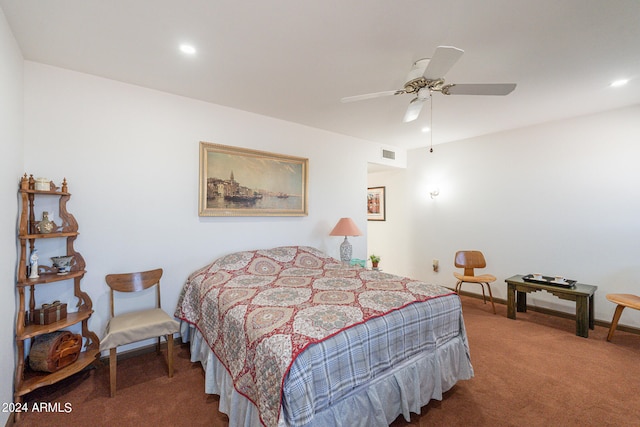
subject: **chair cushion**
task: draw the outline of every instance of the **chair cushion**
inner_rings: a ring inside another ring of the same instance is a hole
[[[122,345],[142,340],[175,333],[179,331],[179,323],[160,308],[128,313],[113,317],[109,322],[106,329],[106,336],[100,341],[100,351],[107,350]]]
[[[487,274],[475,276],[466,276],[460,273],[454,272],[454,276],[459,280],[464,282],[479,283],[488,283],[496,281],[496,277],[490,274]]]

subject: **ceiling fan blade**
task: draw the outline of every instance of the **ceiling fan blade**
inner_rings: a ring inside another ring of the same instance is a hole
[[[505,83],[503,84],[455,84],[447,85],[442,88],[442,93],[448,95],[490,95],[505,96],[512,92],[517,85],[513,83]]]
[[[414,62],[414,63],[405,81],[408,82],[423,76],[428,65],[431,59],[421,59]]]
[[[393,91],[388,91],[372,93],[360,95],[345,97],[340,100],[343,103],[351,102],[370,99],[387,96],[403,94],[406,92],[403,90],[391,90]]]
[[[416,119],[419,115],[421,110],[424,103],[424,99],[420,99],[416,97],[410,103],[405,113],[403,120],[404,123],[410,122]]]
[[[438,46],[426,69],[423,76],[428,80],[434,80],[442,78],[460,58],[464,52],[463,50],[450,46]]]

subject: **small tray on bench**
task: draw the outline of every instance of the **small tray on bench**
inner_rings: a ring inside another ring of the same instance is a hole
[[[542,279],[535,279],[531,273],[527,275],[523,276],[523,280],[527,282],[536,283],[545,285],[554,286],[565,288],[574,288],[577,282],[576,280],[565,279],[564,282],[556,282],[555,277],[547,276],[542,275]]]

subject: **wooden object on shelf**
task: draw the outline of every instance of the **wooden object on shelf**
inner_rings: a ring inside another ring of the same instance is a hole
[[[68,331],[57,331],[47,334],[38,336],[33,340],[33,344],[29,354],[29,365],[34,371],[55,372],[75,362],[77,359],[82,347],[82,336],[78,334],[74,334]]]
[[[44,304],[40,309],[35,309],[29,317],[30,322],[34,324],[41,325],[46,325],[66,319],[67,315],[67,304],[57,302],[57,304]]]
[[[18,228],[19,252],[17,284],[18,298],[16,329],[16,345],[17,349],[14,388],[14,402],[21,403],[24,395],[40,387],[53,384],[82,370],[96,361],[99,354],[99,340],[96,334],[88,329],[88,321],[93,313],[92,301],[88,294],[81,289],[81,281],[85,273],[85,261],[81,254],[75,251],[74,243],[78,235],[78,224],[74,217],[67,210],[67,203],[70,199],[66,177],[59,188],[51,181],[48,190],[36,190],[34,177],[25,175],[20,179],[19,192],[21,203]],[[69,327],[80,323],[82,337],[80,346],[84,340],[84,346],[73,362],[53,372],[33,372],[25,366],[25,341]],[[72,282],[74,295],[78,300],[75,311],[55,319],[52,323],[42,324],[27,321],[27,290],[28,292],[28,312],[33,314],[36,309],[35,287],[43,285],[50,286],[69,286]],[[56,267],[37,264],[37,278],[28,278],[29,255],[35,250],[35,242],[40,239],[64,239],[66,244],[66,256],[74,256],[69,272],[61,276]],[[35,207],[39,199],[52,198],[59,198],[57,217],[62,222],[52,229],[50,233],[40,233],[37,228],[38,221],[35,216]],[[19,420],[20,414],[15,412],[15,421]]]

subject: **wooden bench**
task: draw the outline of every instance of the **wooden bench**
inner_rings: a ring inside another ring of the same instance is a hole
[[[607,294],[606,298],[617,305],[611,324],[609,332],[607,337],[607,341],[611,340],[616,329],[619,320],[621,315],[624,308],[629,307],[640,311],[640,297],[632,294]]]
[[[546,291],[561,299],[575,301],[576,303],[576,335],[587,338],[589,329],[594,329],[594,295],[597,289],[597,286],[582,284],[577,283],[573,288],[567,288],[524,281],[522,275],[516,275],[505,280],[508,286],[507,291],[507,316],[511,319],[516,319],[516,311],[521,312],[526,312],[527,308],[526,303],[526,297],[527,293],[545,290]]]

